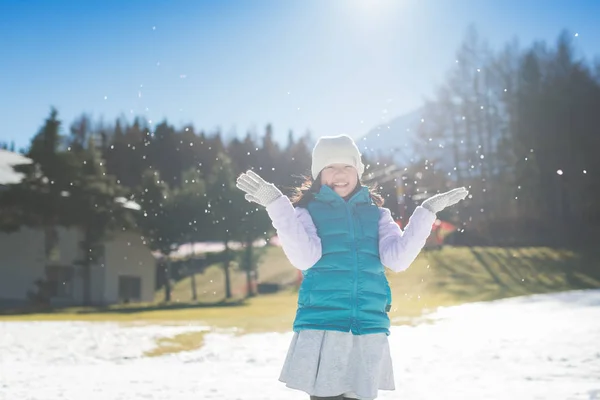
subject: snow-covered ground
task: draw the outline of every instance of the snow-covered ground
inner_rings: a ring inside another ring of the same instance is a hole
[[[516,298],[493,302],[465,305],[441,310],[414,326],[394,327],[390,337],[393,354],[397,389],[393,392],[381,392],[379,399],[429,400],[433,399],[542,400],[600,399],[600,290],[592,290]],[[307,400],[306,394],[286,388],[277,378],[292,334],[256,334],[237,337],[221,333],[207,333],[205,346],[199,350],[155,358],[143,357],[143,352],[152,348],[155,338],[204,328],[200,326],[120,326],[116,324],[71,322],[0,322],[0,399],[15,400],[89,399],[94,400],[180,399]]]

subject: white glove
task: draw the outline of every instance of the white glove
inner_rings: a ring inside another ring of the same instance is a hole
[[[274,185],[265,181],[258,175],[249,169],[247,172],[240,175],[236,181],[236,187],[246,192],[245,199],[251,202],[254,202],[265,207],[284,194]]]
[[[423,207],[434,213],[438,213],[447,207],[455,204],[464,199],[468,195],[468,191],[463,187],[457,188],[444,193],[437,194],[425,200],[421,205]]]

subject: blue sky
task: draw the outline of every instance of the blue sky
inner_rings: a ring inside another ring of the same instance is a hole
[[[284,139],[290,129],[299,134],[311,129],[314,136],[345,133],[358,137],[380,123],[415,109],[431,94],[452,65],[457,48],[469,24],[475,24],[482,37],[498,47],[517,36],[524,46],[539,38],[553,43],[563,28],[578,34],[575,41],[580,57],[600,56],[600,1],[504,0],[306,0],[124,1],[0,0],[0,117],[3,123],[0,141],[15,141],[18,147],[27,146],[53,106],[57,107],[65,129],[83,112],[112,123],[117,116],[143,116],[154,124],[165,119],[177,127],[187,123],[209,132],[219,127],[225,134],[234,131],[240,136],[252,129],[262,133],[266,124],[272,122],[277,139]]]

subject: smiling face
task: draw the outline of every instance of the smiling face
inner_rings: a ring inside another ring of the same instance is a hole
[[[351,193],[356,187],[358,183],[358,175],[357,171],[353,166],[345,164],[330,164],[321,171],[321,184],[330,186],[336,193],[342,197],[345,197]]]

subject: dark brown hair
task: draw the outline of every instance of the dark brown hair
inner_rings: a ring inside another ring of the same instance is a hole
[[[308,203],[313,199],[315,194],[319,192],[322,186],[321,181],[321,175],[320,173],[314,181],[311,176],[301,176],[304,178],[304,182],[298,187],[294,188],[290,199],[294,207],[301,207],[305,208]],[[377,206],[381,207],[384,203],[384,199],[376,190],[376,185],[368,185],[370,197]],[[345,198],[348,199],[364,186],[358,178],[357,187]]]

